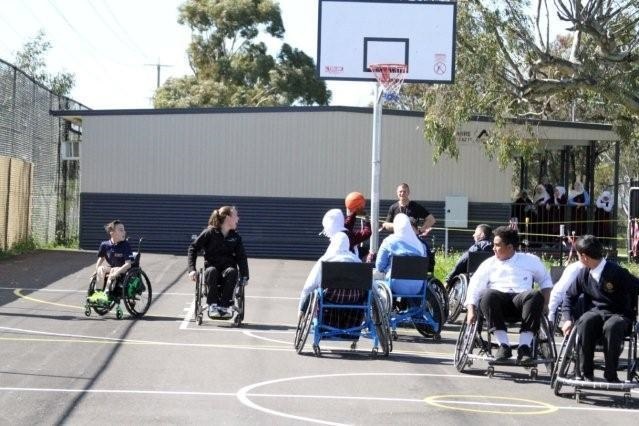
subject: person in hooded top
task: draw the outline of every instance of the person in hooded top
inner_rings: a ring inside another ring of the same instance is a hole
[[[323,230],[321,234],[330,238],[338,232],[342,232],[347,235],[349,242],[349,250],[359,256],[358,245],[370,238],[372,232],[370,220],[365,220],[361,229],[355,231],[356,212],[347,211],[348,216],[346,219],[340,209],[332,209],[327,211],[322,220]]]
[[[547,205],[549,212],[551,226],[550,229],[551,234],[559,236],[560,226],[565,220],[565,214],[567,198],[565,188],[562,186],[555,186],[552,198]]]
[[[537,243],[547,243],[549,239],[549,235],[551,231],[551,215],[548,205],[551,201],[551,197],[548,193],[545,184],[538,184],[535,188],[534,198],[533,201],[536,207],[536,212],[537,212],[535,224],[533,224],[531,231],[533,235],[530,239]]]
[[[378,272],[385,273],[387,281],[390,285],[391,292],[401,294],[417,294],[421,292],[424,284],[422,280],[394,280],[390,281],[390,269],[393,256],[427,256],[427,248],[423,242],[418,238],[408,216],[402,213],[395,215],[393,225],[394,233],[385,238],[380,245],[375,265]]]
[[[320,257],[311,270],[306,280],[300,295],[300,299],[298,307],[300,318],[304,313],[308,306],[312,292],[320,287],[322,278],[322,262],[352,262],[361,263],[361,259],[349,249],[349,240],[346,233],[337,231],[333,233],[330,239],[330,243],[324,255]],[[346,328],[362,322],[364,311],[360,309],[327,309],[324,313],[324,322],[329,325],[339,328]],[[329,302],[343,304],[362,303],[366,296],[365,291],[358,289],[327,289],[324,294],[324,298]]]
[[[587,221],[588,220],[587,207],[590,203],[590,197],[587,191],[585,191],[583,183],[578,179],[573,185],[573,190],[570,191],[567,200],[567,205],[571,207],[571,214],[572,228],[578,237],[587,233]]]
[[[596,207],[595,214],[594,235],[601,239],[604,239],[603,243],[606,243],[605,239],[612,238],[612,213],[614,202],[611,192],[606,190],[605,189],[597,199],[595,203]]]

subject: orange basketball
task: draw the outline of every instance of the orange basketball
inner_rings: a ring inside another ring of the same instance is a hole
[[[364,208],[366,203],[365,197],[361,193],[357,192],[351,192],[346,196],[345,200],[345,204],[346,208],[352,212],[356,212]]]

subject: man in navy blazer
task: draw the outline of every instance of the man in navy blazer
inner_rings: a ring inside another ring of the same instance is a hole
[[[575,247],[580,260],[586,267],[567,291],[563,306],[563,315],[566,320],[562,328],[566,336],[575,325],[581,341],[581,372],[587,380],[594,380],[593,371],[594,367],[593,362],[595,346],[598,340],[603,337],[605,365],[604,378],[609,382],[619,382],[617,375],[618,360],[621,354],[624,335],[629,331],[635,316],[633,308],[637,302],[637,295],[639,291],[639,280],[624,268],[603,258],[603,247],[599,240],[591,235],[584,235],[577,240]],[[591,306],[575,323],[574,313],[578,298],[583,295],[585,306]]]

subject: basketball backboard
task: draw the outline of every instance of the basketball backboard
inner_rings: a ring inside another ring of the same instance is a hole
[[[368,68],[371,64],[388,63],[404,64],[408,66],[405,82],[420,83],[452,83],[454,79],[456,2],[443,1],[423,2],[359,0],[319,0],[318,31],[317,74],[320,79],[375,81],[375,76]]]

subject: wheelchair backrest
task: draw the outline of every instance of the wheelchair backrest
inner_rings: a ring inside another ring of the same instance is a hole
[[[345,262],[322,262],[321,288],[325,289],[329,288],[334,289],[355,289],[370,290],[372,286],[372,273],[373,265],[369,263]]]
[[[427,257],[415,256],[392,256],[391,263],[391,279],[427,280],[429,266],[429,261]]]
[[[552,266],[550,270],[550,273],[553,284],[556,284],[559,280],[564,271],[565,267],[561,266]]]
[[[467,274],[472,275],[478,268],[482,262],[494,255],[493,250],[489,251],[482,251],[470,252],[469,255],[467,265]]]

